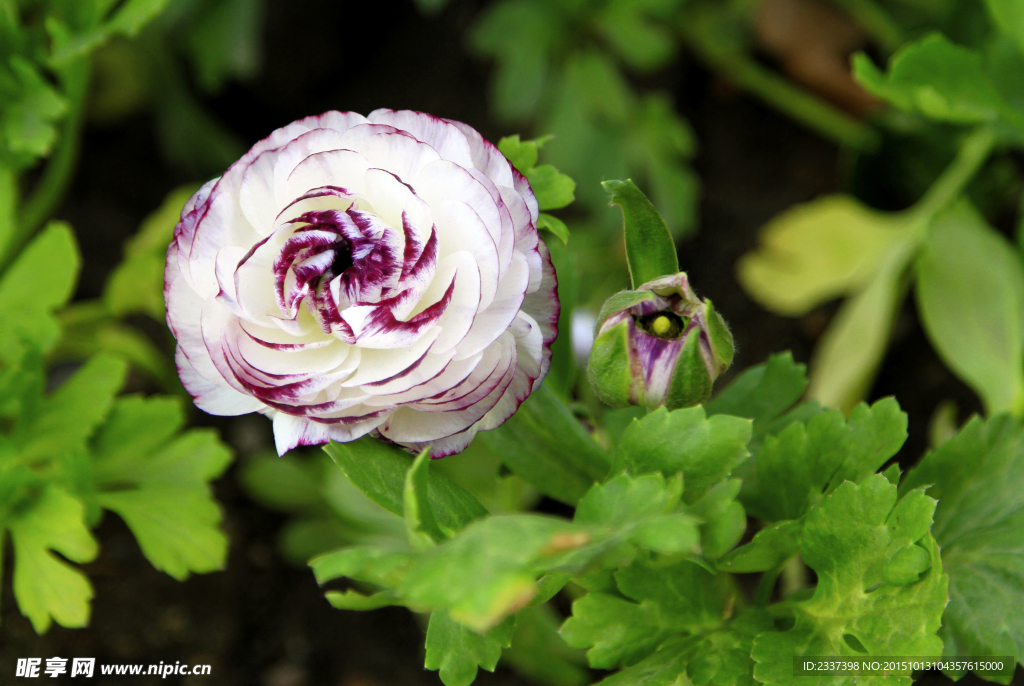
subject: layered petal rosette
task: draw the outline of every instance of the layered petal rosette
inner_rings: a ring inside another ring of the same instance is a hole
[[[477,432],[502,425],[540,383],[548,368],[559,308],[554,269],[537,232],[538,206],[528,183],[495,147],[465,124],[415,112],[379,110],[368,115],[334,112],[297,121],[270,134],[218,178],[204,185],[185,205],[168,252],[165,281],[168,323],[177,340],[176,360],[181,380],[199,408],[217,416],[260,412],[272,418],[279,454],[299,445],[352,440],[370,432],[415,450],[432,444],[435,457],[461,452]]]

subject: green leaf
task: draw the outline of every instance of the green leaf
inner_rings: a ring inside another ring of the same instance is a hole
[[[720,568],[726,571],[737,573],[764,572],[778,568],[799,552],[800,537],[803,530],[803,519],[798,520],[777,522],[768,526],[757,533],[751,542],[733,551],[719,562]]]
[[[830,323],[828,330],[818,341],[811,364],[811,376],[806,397],[819,402],[823,406],[849,410],[864,398],[868,391],[887,348],[889,336],[905,291],[904,272],[917,248],[917,241],[910,237],[890,247],[874,279],[859,293],[843,303]]]
[[[573,202],[576,185],[572,178],[559,172],[551,165],[547,164],[533,167],[524,172],[536,197],[540,210],[550,210],[562,208]]]
[[[540,139],[521,141],[519,134],[501,138],[498,144],[499,151],[508,159],[519,172],[524,174],[537,165],[539,150],[542,146],[545,139]]]
[[[524,609],[516,614],[515,629],[510,647],[505,650],[502,658],[504,663],[531,681],[548,686],[586,686],[591,680],[586,668],[586,659],[582,652],[569,647],[558,632],[561,619],[548,603]]]
[[[413,554],[403,549],[389,549],[378,546],[365,545],[347,547],[318,556],[309,562],[318,583],[322,584],[333,579],[347,577],[363,582],[385,587],[394,587],[404,578],[415,558]]]
[[[179,399],[155,397],[147,398],[129,396],[117,400],[92,442],[92,476],[97,504],[118,514],[133,532],[144,554],[154,567],[179,580],[184,580],[191,572],[204,573],[224,568],[229,541],[219,527],[221,512],[207,484],[226,470],[231,460],[231,453],[211,430],[194,430],[179,434],[184,418]]]
[[[80,572],[58,559],[49,551],[54,550],[73,562],[88,562],[95,558],[99,548],[84,524],[84,510],[80,502],[54,485],[47,485],[34,506],[7,521],[13,543],[15,562],[13,585],[15,597],[22,613],[29,618],[36,632],[41,634],[48,630],[52,620],[65,627],[74,628],[87,626],[89,617],[89,602],[93,594],[87,578]]]
[[[789,316],[801,316],[820,304],[840,296],[858,292],[875,276],[890,246],[901,238],[904,219],[896,215],[871,210],[853,198],[845,195],[834,195],[796,206],[775,217],[761,231],[759,249],[742,256],[737,264],[737,275],[745,290],[770,311]]]
[[[244,80],[255,76],[260,66],[260,46],[265,4],[263,0],[222,0],[204,4],[202,14],[197,17],[187,34],[186,43],[192,61],[195,66],[199,83],[208,92],[216,92],[230,79]]]
[[[14,170],[6,164],[0,162],[0,264],[5,264],[7,255],[8,243],[14,236],[16,228],[18,195],[17,176]]]
[[[430,448],[422,451],[409,468],[405,478],[403,508],[410,543],[415,550],[426,550],[447,537],[438,525],[428,496],[429,486]]]
[[[24,421],[17,426],[13,438],[23,444],[21,459],[29,463],[35,459],[61,457],[66,453],[81,447],[103,420],[111,406],[114,396],[122,388],[127,372],[126,365],[120,359],[107,355],[97,355],[89,360],[68,380],[44,400],[38,413],[28,421]]]
[[[545,383],[520,406],[516,414],[502,426],[479,434],[478,438],[514,472],[543,494],[569,504],[576,504],[594,482],[604,478],[608,472],[610,459],[607,453],[599,446],[567,407]]]
[[[110,312],[116,316],[142,312],[162,322],[165,318],[164,293],[164,270],[167,248],[184,204],[199,188],[194,184],[187,184],[170,192],[159,207],[144,219],[138,232],[125,244],[125,257],[110,276],[104,288],[103,300]]]
[[[353,484],[374,502],[389,511],[401,517],[404,512],[405,486],[406,475],[412,463],[407,454],[376,439],[365,438],[351,443],[332,443],[324,449]],[[486,515],[487,511],[472,494],[451,482],[447,477],[436,471],[429,471],[426,480],[428,501],[440,528],[448,534],[458,531],[470,522]]]
[[[815,415],[806,423],[794,423],[777,435],[766,437],[756,458],[756,473],[744,483],[743,502],[751,514],[764,520],[774,522],[798,519],[819,503],[845,480],[856,481],[874,473],[899,450],[907,436],[907,418],[892,398],[877,401],[871,408],[861,403],[847,419],[836,409]]]
[[[610,197],[611,204],[620,206],[623,211],[626,252],[633,289],[662,276],[673,275],[680,271],[673,239],[663,219],[647,198],[631,180],[622,181],[617,180],[603,181],[602,185]]]
[[[973,419],[955,436],[924,457],[918,466],[904,476],[901,493],[929,485],[928,493],[939,501],[932,531],[941,549],[943,566],[949,577],[950,602],[943,615],[942,637],[945,655],[1013,655],[1019,662],[1024,654],[1024,619],[1016,609],[1024,597],[1024,433],[1018,420],[1000,416],[987,420]]]
[[[637,563],[618,570],[615,575],[618,587],[623,594],[647,608],[652,608],[658,625],[676,632],[697,633],[701,631],[718,627],[732,613],[735,593],[733,581],[725,574],[712,575],[692,561],[683,561],[669,566]]]
[[[573,603],[571,617],[562,625],[561,634],[570,646],[587,650],[588,663],[594,668],[611,669],[636,663],[655,651],[673,633],[668,629],[658,625],[656,607],[642,605],[608,593],[595,592],[587,594]]]
[[[545,229],[551,232],[561,241],[563,245],[567,244],[569,237],[569,230],[566,224],[559,219],[549,214],[541,213],[538,220],[537,225],[537,229]]]
[[[1003,33],[1011,37],[1017,44],[1019,50],[1024,52],[1024,9],[1013,0],[986,0],[986,4],[994,22]]]
[[[219,508],[206,489],[169,484],[143,483],[139,489],[101,492],[97,497],[101,506],[117,513],[126,523],[137,540],[143,553],[155,568],[180,581],[185,580],[192,572],[205,573],[223,569],[226,560],[228,539],[218,527],[222,515]]]
[[[575,514],[574,522],[594,529],[603,528],[610,534],[621,529],[628,540],[644,548],[665,554],[694,551],[700,540],[697,521],[686,514],[674,512],[681,499],[683,486],[682,479],[674,477],[667,480],[660,474],[647,474],[637,477],[621,474],[606,482],[595,485],[580,501]]]
[[[125,0],[107,20],[88,30],[81,33],[74,33],[51,14],[47,19],[47,28],[54,43],[54,47],[51,59],[54,64],[60,65],[87,54],[101,45],[114,35],[135,36],[143,27],[160,13],[170,0]]]
[[[794,623],[789,630],[763,633],[754,640],[752,655],[756,663],[753,677],[767,686],[805,683],[793,675],[794,656],[865,656],[885,656],[900,655],[939,656],[943,648],[936,634],[947,599],[947,581],[935,542],[928,532],[935,502],[920,491],[912,491],[897,503],[897,489],[881,475],[875,475],[858,484],[846,482],[807,516],[801,544],[801,557],[818,575],[818,584],[810,600],[784,602],[780,610],[791,611]],[[903,549],[911,545],[918,540],[931,558],[931,565],[918,581],[903,585],[893,585],[882,582],[880,570]],[[871,681],[891,684],[906,683],[909,671]],[[851,678],[835,683],[854,683]]]
[[[805,365],[794,362],[790,352],[770,356],[767,362],[746,369],[704,406],[708,416],[725,414],[754,420],[753,433],[759,434],[799,400],[807,385]]]
[[[700,531],[700,552],[705,558],[716,560],[734,548],[742,538],[746,529],[747,519],[745,509],[736,499],[741,487],[741,481],[737,479],[727,479],[712,487],[690,508],[691,514],[701,520]]]
[[[493,672],[501,655],[502,648],[509,646],[512,638],[515,621],[513,617],[483,634],[476,633],[455,621],[444,611],[436,611],[431,613],[427,629],[425,668],[438,671],[442,682],[447,686],[469,686],[475,680],[478,667]]]
[[[940,34],[932,34],[902,47],[891,59],[888,75],[880,73],[864,54],[854,56],[853,67],[854,76],[867,90],[904,110],[917,112],[936,120],[962,124],[1002,122],[1014,127],[1018,137],[1024,132],[1024,114],[1010,108],[986,73],[980,54],[954,44]]]
[[[496,515],[471,523],[455,537],[426,552],[414,564],[396,589],[412,609],[448,609],[453,619],[477,631],[486,631],[529,602],[538,592],[537,579],[568,552],[574,551],[590,542],[591,537],[585,528],[559,519],[530,514]]]
[[[59,333],[58,325],[51,313],[65,303],[72,294],[79,267],[79,255],[72,231],[67,224],[55,221],[49,223],[0,277],[0,318],[6,323],[0,329],[0,360],[11,361],[21,340],[46,349],[56,341]],[[40,274],[47,275],[45,279],[38,278]]]
[[[535,112],[548,79],[550,53],[561,41],[562,28],[560,18],[545,5],[527,0],[505,0],[491,5],[481,14],[469,31],[469,44],[477,54],[495,57],[497,65],[489,87],[493,110],[501,117],[508,120],[523,121],[529,119]]]
[[[751,421],[722,414],[708,418],[701,406],[670,411],[662,408],[632,422],[623,434],[616,457],[616,465],[636,474],[660,471],[666,474],[683,473],[687,500],[694,499],[705,489],[722,480],[749,455],[746,448],[751,434]]]
[[[18,55],[12,55],[7,65],[0,64],[0,138],[6,151],[0,148],[0,157],[13,156],[12,162],[21,167],[28,166],[39,157],[47,155],[52,149],[58,137],[57,124],[67,110],[67,102],[43,77],[32,62]]]
[[[672,57],[676,48],[676,43],[673,35],[668,29],[651,21],[635,2],[610,2],[596,17],[597,28],[623,58],[627,64],[639,70],[648,71],[660,67]]]
[[[977,212],[964,202],[940,216],[930,227],[922,252],[916,263],[918,308],[930,339],[946,364],[981,396],[988,414],[1024,409],[1024,273],[1017,253],[1004,238],[988,226]]]

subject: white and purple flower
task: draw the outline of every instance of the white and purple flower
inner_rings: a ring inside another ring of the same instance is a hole
[[[554,268],[537,232],[538,206],[529,185],[500,152],[468,125],[411,111],[378,110],[367,116],[336,111],[298,121],[271,133],[217,179],[205,184],[185,205],[168,252],[164,283],[168,323],[177,340],[176,360],[180,378],[200,409],[219,416],[260,412],[272,418],[278,453],[297,446],[352,440],[371,432],[416,451],[431,444],[435,457],[461,452],[478,432],[504,423],[547,374],[559,309]]]

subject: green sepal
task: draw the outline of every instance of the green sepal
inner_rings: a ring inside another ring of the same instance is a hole
[[[611,204],[620,206],[624,219],[624,234],[627,260],[632,284],[634,288],[660,277],[676,274],[680,271],[674,242],[664,220],[653,205],[643,193],[630,179],[603,181],[602,186],[609,195]]]
[[[617,293],[606,300],[602,306],[596,321],[596,329],[599,330],[601,326],[607,318],[614,314],[630,308],[642,302],[654,299],[655,295],[652,291],[642,290],[625,290]]]
[[[705,298],[704,303],[706,308],[705,313],[707,327],[706,331],[719,366],[718,373],[722,373],[731,366],[735,350],[733,337],[725,321],[717,311],[709,298]]]
[[[698,405],[707,400],[711,394],[713,383],[700,350],[700,337],[698,332],[694,331],[687,337],[676,363],[671,381],[663,404],[670,410]]]
[[[591,351],[587,370],[590,383],[601,401],[612,407],[625,407],[630,405],[631,391],[634,380],[631,368],[632,363],[630,355],[629,322],[623,321],[599,335],[595,341]]]

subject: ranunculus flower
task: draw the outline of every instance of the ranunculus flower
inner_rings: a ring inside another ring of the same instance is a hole
[[[168,251],[165,279],[168,324],[177,339],[176,361],[181,380],[199,408],[216,416],[260,412],[272,418],[278,452],[333,440],[349,441],[371,432],[415,450],[432,444],[435,457],[460,452],[479,430],[495,428],[507,420],[547,374],[559,310],[555,275],[546,247],[537,234],[538,205],[529,185],[498,150],[468,125],[415,112],[378,110],[368,115],[332,112],[294,122],[263,139],[219,178],[207,183],[186,203]]]

